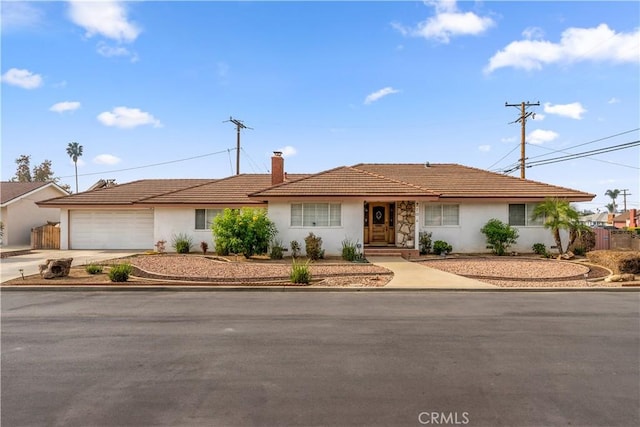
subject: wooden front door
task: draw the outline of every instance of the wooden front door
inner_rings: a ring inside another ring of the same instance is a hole
[[[371,203],[369,207],[370,244],[386,244],[390,241],[388,239],[389,231],[389,203]]]

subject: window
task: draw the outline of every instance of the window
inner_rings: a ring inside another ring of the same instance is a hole
[[[532,219],[532,215],[534,210],[537,205],[535,204],[509,204],[509,225],[516,226],[542,226],[544,222],[544,217],[540,217],[534,220]]]
[[[223,209],[195,209],[195,230],[206,230],[210,229],[214,218],[223,212]]]
[[[291,226],[314,227],[334,227],[341,226],[341,204],[317,203],[291,204]]]
[[[424,210],[424,226],[459,226],[459,205],[437,204],[426,204]]]

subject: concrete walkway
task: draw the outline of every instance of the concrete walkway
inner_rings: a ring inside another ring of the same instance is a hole
[[[394,273],[394,277],[384,288],[431,288],[435,289],[439,288],[446,289],[493,289],[498,288],[497,286],[428,267],[414,262],[410,262],[398,256],[378,257],[367,257],[368,261],[375,265],[381,266],[390,270]]]
[[[4,282],[12,279],[21,277],[21,273],[25,276],[31,275],[39,273],[39,265],[47,259],[62,258],[73,258],[73,266],[83,265],[126,256],[136,253],[140,253],[142,251],[110,250],[34,250],[29,253],[17,256],[12,256],[0,259],[0,282]],[[8,252],[13,249],[3,248],[3,251]]]

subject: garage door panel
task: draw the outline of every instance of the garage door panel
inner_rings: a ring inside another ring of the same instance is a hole
[[[152,210],[113,210],[95,211],[75,210],[70,213],[70,241],[72,249],[148,249],[153,248],[153,237],[154,219]]]

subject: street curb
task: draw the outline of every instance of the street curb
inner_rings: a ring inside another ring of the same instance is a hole
[[[44,292],[54,291],[59,292],[194,292],[495,292],[538,292],[640,292],[640,286],[613,288],[615,287],[589,287],[555,288],[530,287],[514,288],[462,288],[458,287],[436,288],[416,288],[356,287],[352,288],[342,287],[316,287],[312,288],[285,286],[162,286],[153,285],[149,286],[90,286],[80,285],[58,286],[14,285],[16,286],[0,286],[0,292],[18,292],[22,291],[31,292],[37,291]]]

